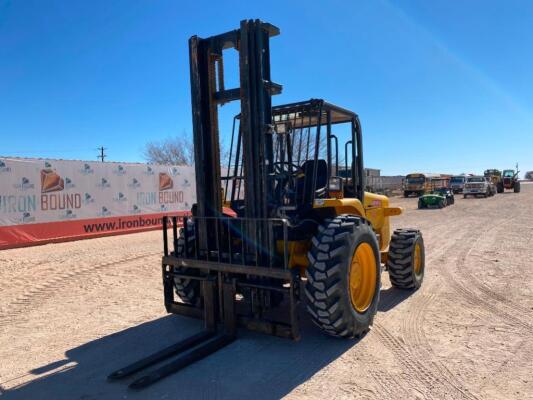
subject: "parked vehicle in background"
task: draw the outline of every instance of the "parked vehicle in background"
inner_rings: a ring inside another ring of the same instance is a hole
[[[465,183],[463,191],[463,197],[466,198],[470,195],[487,197],[491,195],[492,191],[489,183],[484,176],[472,176],[468,177]]]
[[[502,175],[502,179],[498,187],[498,192],[503,193],[505,189],[509,190],[512,189],[516,193],[520,193],[520,183],[518,177],[519,171],[510,169],[508,170],[504,170]]]
[[[490,193],[489,196],[494,196],[497,192],[497,184],[493,182],[493,180],[489,177],[485,176],[485,180],[486,180],[489,186]]]
[[[500,183],[502,179],[502,173],[500,170],[496,169],[488,169],[484,171],[484,176],[488,179],[491,184],[491,188],[494,188],[495,192],[500,193],[498,189],[500,185]]]
[[[418,201],[418,209],[429,208],[436,208],[434,207],[442,208],[454,204],[454,195],[452,190],[448,188],[440,188],[433,191],[432,193],[421,196]]]
[[[411,195],[421,196],[437,188],[444,187],[448,187],[449,181],[451,177],[450,175],[440,174],[416,173],[407,174],[403,185],[404,197],[408,197]]]
[[[452,190],[448,188],[439,188],[434,191],[434,193],[436,193],[446,197],[447,205],[453,205],[455,202],[455,198],[454,194]]]
[[[462,175],[458,175],[460,176],[452,176],[449,183],[449,188],[453,191],[454,195],[456,193],[462,193],[464,188],[464,185],[466,181],[466,176]]]
[[[528,171],[527,173],[526,171],[525,178],[527,180],[533,180],[533,171]]]

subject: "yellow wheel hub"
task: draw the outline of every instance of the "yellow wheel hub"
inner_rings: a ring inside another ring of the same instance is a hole
[[[421,273],[422,265],[422,260],[421,247],[419,243],[416,243],[414,253],[413,265],[415,274],[418,275]]]
[[[369,243],[361,243],[354,252],[351,263],[349,277],[349,288],[351,301],[354,308],[361,313],[367,310],[371,303],[374,297],[376,289],[377,273],[376,262],[373,250]]]

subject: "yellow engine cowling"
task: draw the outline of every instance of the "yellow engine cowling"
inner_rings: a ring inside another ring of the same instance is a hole
[[[403,211],[403,209],[399,207],[390,207],[389,202],[389,198],[385,196],[366,192],[364,199],[364,206],[366,214],[366,217],[371,223],[375,232],[379,235],[380,249],[383,255],[387,254],[391,235],[390,228],[390,221],[388,217],[400,215]]]

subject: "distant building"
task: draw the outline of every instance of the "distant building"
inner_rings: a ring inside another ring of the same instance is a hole
[[[366,168],[365,169],[365,175],[368,177],[379,177],[380,175],[380,169]]]
[[[381,169],[365,168],[365,184],[366,190],[373,192],[380,193],[387,193],[391,192],[395,190],[400,190],[403,182],[404,176],[381,176]]]

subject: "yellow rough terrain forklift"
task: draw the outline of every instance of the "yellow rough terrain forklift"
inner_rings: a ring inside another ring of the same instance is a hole
[[[269,38],[280,33],[277,27],[257,20],[244,20],[239,29],[203,39],[194,35],[189,42],[197,201],[190,215],[181,221],[175,217],[163,218],[164,254],[162,264],[165,305],[168,312],[204,319],[205,330],[111,374],[109,379],[120,379],[168,358],[173,360],[130,384],[134,388],[142,388],[210,354],[235,340],[238,326],[265,333],[295,339],[300,337],[298,307],[302,300],[315,324],[327,334],[345,338],[359,337],[369,330],[378,307],[382,265],[387,269],[393,286],[410,290],[419,289],[424,276],[425,260],[422,234],[417,229],[397,229],[391,236],[389,217],[401,214],[401,208],[390,207],[388,197],[365,192],[361,123],[356,113],[319,99],[272,106],[271,96],[281,93],[281,86],[270,81]],[[221,168],[218,119],[218,107],[230,101],[240,101],[240,113],[234,118],[228,164]],[[223,51],[233,48],[239,53],[240,88],[225,89]],[[339,156],[339,143],[345,152]]]

